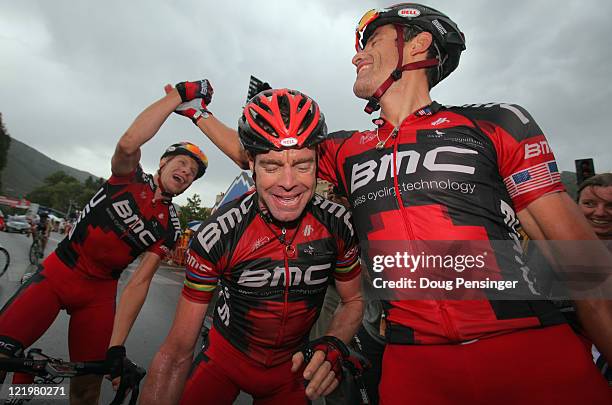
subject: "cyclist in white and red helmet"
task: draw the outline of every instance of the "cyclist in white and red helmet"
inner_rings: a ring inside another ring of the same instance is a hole
[[[201,225],[188,250],[186,279],[173,325],[166,340],[152,362],[141,399],[142,404],[201,404],[232,404],[241,390],[253,396],[255,404],[305,404],[334,390],[342,376],[341,363],[348,354],[345,344],[351,339],[361,322],[362,308],[358,254],[349,212],[343,207],[315,194],[317,158],[315,146],[328,136],[324,118],[315,101],[296,90],[272,89],[260,93],[248,102],[239,121],[240,140],[249,154],[249,163],[255,183],[255,190],[222,207]],[[323,338],[308,342],[308,336],[321,308],[328,283],[333,278],[342,302]],[[201,323],[216,288],[220,290],[208,343],[188,375]],[[314,354],[305,367],[302,351]]]
[[[371,269],[378,248],[389,258],[395,253],[422,252],[416,249],[430,241],[460,241],[449,251],[459,258],[471,244],[487,247],[486,273],[466,272],[465,277],[490,276],[491,280],[516,281],[516,287],[501,295],[488,289],[474,289],[471,300],[430,299],[424,294],[417,299],[401,300],[388,293],[384,298],[386,347],[380,390],[382,404],[426,403],[522,403],[545,402],[568,403],[609,401],[608,391],[578,339],[555,307],[543,298],[531,269],[522,262],[521,252],[514,250],[519,222],[532,239],[588,241],[589,254],[578,254],[585,266],[603,274],[612,259],[562,187],[558,165],[546,137],[529,112],[519,105],[493,102],[449,107],[431,100],[430,89],[456,70],[466,42],[456,23],[440,11],[417,3],[404,3],[368,11],[357,24],[354,94],[367,101],[366,112],[381,111],[371,130],[334,132],[319,145],[318,176],[329,181],[349,198],[364,263]],[[610,301],[587,299],[577,302],[579,315],[590,337],[608,357],[612,355],[612,309]],[[247,164],[236,134],[214,119],[197,125],[239,165]],[[574,260],[577,243],[557,253],[566,263]],[[612,297],[610,286],[601,286],[605,297]],[[403,274],[401,269],[383,274]],[[415,274],[426,272],[421,266]]]

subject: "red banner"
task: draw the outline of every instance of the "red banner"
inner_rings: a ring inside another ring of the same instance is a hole
[[[27,200],[23,198],[21,199],[16,199],[3,196],[0,196],[0,204],[5,205],[16,208],[29,208],[31,203]]]

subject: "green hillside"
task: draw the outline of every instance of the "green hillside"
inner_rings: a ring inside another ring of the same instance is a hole
[[[20,197],[24,196],[37,187],[43,184],[44,178],[57,171],[61,170],[82,182],[90,176],[97,178],[89,173],[62,164],[52,159],[12,137],[8,157],[7,165],[2,174],[2,182],[5,195],[12,197]],[[564,171],[561,174],[561,179],[569,194],[574,198],[577,190],[575,173]]]
[[[82,182],[91,176],[95,179],[98,177],[87,172],[72,168],[56,161],[12,137],[7,159],[7,164],[2,174],[3,194],[10,197],[22,197],[43,184],[44,179],[55,172],[62,171]]]

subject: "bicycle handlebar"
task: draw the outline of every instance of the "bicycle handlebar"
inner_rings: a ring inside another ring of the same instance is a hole
[[[30,374],[44,378],[47,382],[56,383],[58,378],[70,378],[89,374],[106,375],[110,372],[109,368],[104,361],[88,362],[66,362],[60,359],[52,358],[43,354],[41,350],[37,349],[30,349],[25,358],[0,358],[0,370],[11,372],[18,372]],[[133,391],[130,397],[129,405],[135,405],[139,394],[139,389],[140,383],[146,374],[146,371],[141,367],[126,359],[126,363],[124,369],[130,371],[122,376],[120,385],[110,405],[119,405],[123,403],[129,391]],[[41,356],[40,360],[34,357]]]

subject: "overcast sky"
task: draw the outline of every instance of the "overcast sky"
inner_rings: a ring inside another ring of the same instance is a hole
[[[174,1],[19,1],[0,1],[0,111],[10,135],[62,163],[108,178],[110,171],[110,160],[116,141],[140,111],[163,94],[163,84],[207,77],[216,91],[210,109],[219,118],[234,127],[245,100],[249,76],[253,74],[276,86],[300,89],[317,100],[325,114],[330,130],[372,128],[371,118],[363,112],[364,103],[351,93],[355,70],[350,61],[354,53],[354,26],[365,10],[385,6],[394,2],[334,0],[231,1],[178,0]],[[519,103],[530,111],[547,136],[562,170],[573,170],[574,158],[594,157],[597,172],[612,171],[612,139],[608,122],[612,97],[612,40],[610,34],[611,1],[451,1],[433,0],[427,3],[452,17],[466,35],[467,47],[457,71],[434,89],[431,97],[444,104],[499,102]],[[185,194],[199,193],[206,205],[212,205],[215,195],[224,190],[240,171],[185,119],[173,114],[154,139],[143,147],[142,164],[146,171],[154,172],[165,146],[183,139],[201,144],[210,159],[209,172]],[[185,195],[176,200],[183,205]]]

